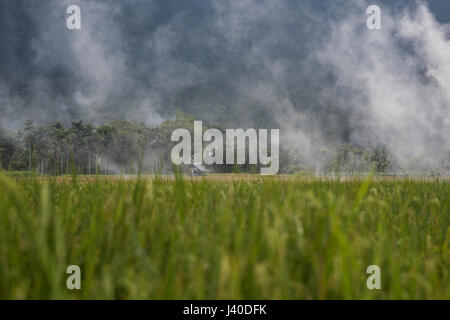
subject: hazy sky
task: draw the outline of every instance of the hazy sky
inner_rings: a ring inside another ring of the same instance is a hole
[[[330,136],[365,145],[385,142],[406,157],[412,152],[428,152],[448,148],[450,84],[450,0],[413,1],[319,0],[126,0],[41,0],[2,0],[0,12],[0,125],[13,129],[20,128],[25,119],[34,119],[37,123],[64,122],[81,119],[98,123],[118,118],[137,120],[153,125],[173,116],[175,109],[181,109],[198,119],[219,123],[232,128],[243,126],[264,127],[279,127],[293,144],[313,155],[313,149]],[[379,4],[382,9],[382,30],[370,31],[366,28],[366,9],[369,4]],[[82,12],[82,30],[73,31],[66,28],[66,7],[71,4],[80,5]]]
[[[4,0],[0,12],[0,96],[1,124],[12,127],[21,124],[26,117],[42,121],[87,119],[102,121],[117,117],[143,120],[151,124],[172,115],[174,109],[179,108],[197,116],[219,121],[225,118],[240,122],[267,111],[266,97],[272,89],[302,109],[324,107],[325,102],[317,100],[317,92],[331,76],[326,68],[317,69],[314,55],[329,39],[337,24],[348,17],[361,1],[285,0],[280,1],[254,0],[233,1],[207,0],[128,0],[90,1],[76,0],[46,0],[42,1]],[[65,28],[66,8],[70,4],[79,4],[82,10],[82,31],[70,31]],[[429,0],[430,8],[443,23],[450,20],[450,2],[446,0]],[[399,11],[414,7],[415,1],[372,1],[371,3],[388,4],[389,9]],[[362,28],[365,22],[365,12],[360,12]]]

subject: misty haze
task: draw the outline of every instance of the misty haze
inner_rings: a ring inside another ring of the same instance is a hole
[[[167,120],[174,120],[176,109],[194,119],[225,128],[281,128],[282,172],[291,173],[302,170],[328,174],[337,170],[336,161],[346,171],[367,171],[381,151],[388,161],[381,170],[388,174],[447,174],[449,170],[450,41],[449,35],[449,4],[445,1],[410,1],[382,2],[382,30],[366,29],[366,1],[187,1],[176,1],[46,1],[34,3],[18,0],[3,4],[1,12],[0,77],[1,141],[9,140],[8,153],[2,155],[3,166],[19,170],[25,168],[25,159],[16,159],[27,137],[25,121],[33,120],[33,126],[51,126],[59,123],[68,130],[76,120],[95,127],[93,131],[138,126],[156,128]],[[121,167],[153,167],[161,160],[165,166],[170,166],[166,153],[153,138],[141,135],[146,155],[134,163],[121,163],[120,156],[111,154],[118,144],[93,148],[91,163],[103,158],[102,167],[119,172]],[[82,14],[82,30],[66,29],[66,7],[78,3]],[[76,151],[83,163],[77,165],[82,172],[89,172],[88,149]],[[32,159],[32,167],[45,166],[39,161],[56,162],[50,156],[42,154]],[[118,133],[113,137],[102,137],[111,140],[134,140],[131,133],[123,137]],[[355,166],[338,157],[354,158],[361,168],[346,168]],[[111,125],[113,120],[125,120],[139,124],[126,123]],[[39,128],[29,128],[28,141],[33,139],[31,131]],[[79,147],[72,145],[59,148],[75,150]],[[47,173],[56,173],[47,163]],[[51,136],[48,128],[40,135]],[[171,138],[164,135],[163,144]]]
[[[449,299],[450,291],[450,0],[7,0],[0,3],[0,299],[289,299]],[[176,317],[197,315],[203,310],[220,317],[221,306],[202,306],[191,303],[182,315],[182,306],[165,309]],[[276,310],[259,305],[256,310]],[[273,312],[269,318],[283,318]]]

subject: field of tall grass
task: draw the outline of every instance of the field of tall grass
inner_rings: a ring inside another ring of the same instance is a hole
[[[330,179],[299,178],[213,179],[208,178],[186,179],[179,175],[172,179],[161,177],[134,179],[117,179],[68,177],[64,179],[27,177],[12,178],[1,175],[0,180],[0,298],[5,299],[335,299],[406,299],[419,298],[450,299],[450,182],[443,180],[415,180],[349,179],[345,181]],[[79,264],[82,272],[81,290],[66,289],[66,267]],[[366,286],[368,265],[378,265],[381,270],[381,290],[369,290]]]

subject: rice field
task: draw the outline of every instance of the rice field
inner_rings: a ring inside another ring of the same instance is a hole
[[[287,176],[267,178],[234,175],[190,178],[179,175],[172,177],[69,177],[49,178],[27,177],[14,178],[0,175],[0,299],[450,299],[450,189],[448,179],[385,179],[368,177],[357,179],[306,178]],[[66,268],[70,265],[78,265],[81,270],[81,290],[68,290]],[[368,290],[366,268],[375,264],[381,269],[381,290]]]

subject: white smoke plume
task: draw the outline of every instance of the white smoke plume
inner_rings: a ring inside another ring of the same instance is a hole
[[[337,25],[330,40],[318,56],[322,63],[331,65],[337,78],[336,86],[354,91],[354,99],[341,101],[354,110],[353,114],[358,115],[357,122],[352,123],[354,130],[351,137],[352,141],[364,145],[385,144],[405,171],[412,166],[429,167],[437,167],[448,160],[450,145],[450,81],[450,26],[441,24],[437,22],[424,3],[419,2],[417,8],[412,13],[405,11],[392,15],[386,7],[382,12],[382,30],[370,31],[362,25],[360,16],[352,16]],[[338,90],[331,93],[338,96]]]

